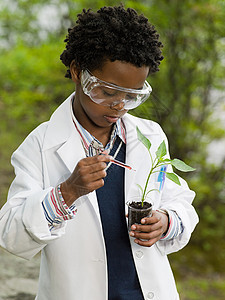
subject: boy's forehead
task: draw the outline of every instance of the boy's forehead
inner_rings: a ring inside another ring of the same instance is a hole
[[[127,88],[142,88],[145,81],[149,73],[149,67],[146,66],[138,67],[130,63],[118,60],[114,61],[107,60],[104,64],[100,69],[97,69],[92,72],[95,76],[104,81],[120,86]]]

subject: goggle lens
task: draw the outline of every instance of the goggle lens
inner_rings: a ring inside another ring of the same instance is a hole
[[[89,96],[92,101],[96,103],[104,106],[108,106],[112,107],[122,102],[124,105],[123,109],[127,109],[127,110],[135,108],[147,100],[152,90],[150,86],[146,80],[144,86],[141,90],[132,89],[128,89],[111,84],[103,81],[92,75],[89,71],[85,70],[86,71],[82,71],[81,79],[81,83],[83,91],[87,96]]]

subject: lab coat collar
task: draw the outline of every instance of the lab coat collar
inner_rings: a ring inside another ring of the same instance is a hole
[[[77,132],[73,123],[71,113],[71,101],[74,96],[73,92],[58,108],[52,115],[48,124],[48,127],[46,131],[43,147],[43,151],[46,151],[52,148],[56,148],[56,150],[61,159],[71,173],[72,173],[76,165],[79,160],[85,157],[85,152],[82,145],[79,134]]]
[[[74,125],[70,116],[71,114],[71,109],[70,107],[72,98],[74,97],[74,93],[72,93],[55,111],[52,115],[48,123],[48,127],[46,131],[45,137],[43,145],[43,149],[44,151],[54,147],[58,145],[62,144],[67,141],[70,137],[74,130]]]

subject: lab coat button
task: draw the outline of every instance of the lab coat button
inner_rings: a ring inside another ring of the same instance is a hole
[[[138,258],[142,258],[144,254],[141,250],[137,250],[139,251],[136,251],[136,257]]]
[[[153,292],[149,292],[147,295],[147,299],[153,299],[154,297],[154,293]]]

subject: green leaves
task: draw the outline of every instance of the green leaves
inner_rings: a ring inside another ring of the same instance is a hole
[[[138,183],[137,185],[141,192],[141,198],[142,204],[146,197],[149,193],[155,190],[156,189],[147,190],[149,180],[150,180],[152,174],[158,172],[157,168],[168,165],[171,165],[180,171],[187,172],[194,171],[195,169],[191,167],[182,161],[178,159],[174,159],[172,160],[168,158],[165,157],[167,153],[167,150],[165,141],[162,142],[155,153],[156,156],[153,161],[153,159],[150,150],[151,146],[151,142],[142,134],[138,127],[136,127],[137,135],[139,141],[141,141],[144,146],[148,149],[151,159],[151,164],[152,162],[150,169],[146,182],[143,189]],[[168,172],[164,171],[166,172],[164,172],[167,178],[172,181],[178,185],[181,185],[179,178],[176,174]]]
[[[173,159],[171,162],[172,165],[178,170],[183,172],[187,172],[194,171],[195,169],[191,167],[182,161],[178,159]]]
[[[151,146],[151,142],[143,135],[137,126],[136,125],[137,136],[139,141],[141,141],[144,146],[149,150],[150,150]]]
[[[179,185],[181,185],[180,181],[177,175],[173,173],[166,172],[166,177],[174,182]]]
[[[158,148],[156,152],[156,154],[157,158],[162,159],[167,153],[167,151],[166,146],[164,141],[163,141]]]
[[[151,142],[144,136],[137,126],[136,125],[137,136],[139,141],[141,141],[144,146],[149,150],[150,150],[151,146]],[[165,146],[165,141],[163,141],[158,148],[156,152],[156,154],[157,158],[162,159],[167,153],[166,144]]]

